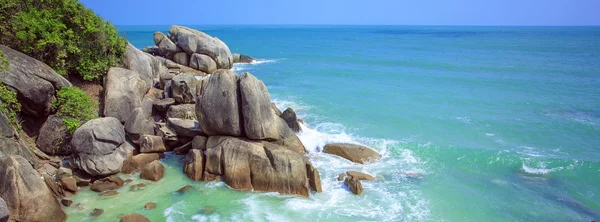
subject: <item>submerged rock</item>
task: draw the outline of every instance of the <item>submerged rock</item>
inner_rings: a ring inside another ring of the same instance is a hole
[[[73,201],[68,199],[63,199],[62,198],[61,203],[64,205],[62,206],[69,207],[72,205]]]
[[[95,208],[94,210],[93,208],[93,212],[92,210],[89,215],[92,217],[98,217],[104,213],[104,210],[103,209]]]
[[[120,222],[149,222],[151,221],[147,218],[139,214],[135,213],[129,213],[131,214],[124,215],[120,220]]]
[[[177,190],[178,193],[183,193],[187,191],[189,189],[193,187],[191,185],[187,185]]]
[[[10,220],[25,221],[63,221],[67,216],[60,206],[57,200],[41,178],[43,177],[35,171],[28,161],[19,156],[13,156],[5,155],[0,151],[0,196],[6,203],[10,218]]]
[[[99,194],[98,195],[98,196],[103,197],[114,196],[119,194],[119,192],[118,191],[110,190],[109,191],[105,191]]]
[[[115,175],[111,175],[111,176],[94,181],[91,186],[90,185],[91,190],[98,192],[103,192],[109,190],[114,190],[119,188],[123,186],[124,185],[124,181],[119,177]]]
[[[381,155],[375,151],[367,147],[355,144],[343,143],[336,144],[327,144],[322,152],[336,155],[344,158],[356,163],[360,163],[362,164],[372,162],[376,162],[381,159]]]
[[[360,180],[375,180],[375,177],[369,174],[364,173],[356,171],[347,171],[347,175],[357,179]]]
[[[130,187],[130,191],[136,191],[143,190],[146,186],[147,185],[143,183],[139,183],[137,184],[131,185]]]
[[[149,202],[145,204],[144,207],[145,209],[150,210],[155,208],[156,204],[155,202]]]

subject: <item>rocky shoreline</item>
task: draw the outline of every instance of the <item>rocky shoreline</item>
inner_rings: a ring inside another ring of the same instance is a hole
[[[74,204],[69,199],[84,185],[104,196],[119,195],[117,190],[127,183],[116,174],[131,174],[139,172],[141,180],[160,181],[166,172],[160,160],[166,151],[186,156],[182,172],[194,181],[222,181],[234,190],[272,192],[309,197],[312,192],[323,192],[318,171],[307,156],[308,152],[296,134],[303,129],[291,107],[282,112],[272,103],[266,84],[247,71],[240,74],[230,71],[234,63],[251,63],[255,58],[240,54],[232,54],[226,44],[217,38],[187,27],[172,25],[167,35],[157,32],[153,35],[155,45],[140,51],[129,43],[122,66],[110,68],[104,80],[101,117],[85,122],[71,136],[60,122],[61,117],[54,115],[51,105],[57,90],[73,85],[45,64],[5,46],[0,47],[9,60],[9,69],[0,71],[0,80],[12,90],[16,91],[24,113],[41,123],[32,131],[38,138],[31,148],[0,112],[0,129],[3,135],[0,142],[0,221],[64,221],[67,217],[62,208]],[[328,144],[322,151],[361,164],[378,161],[382,157],[370,148],[355,144]],[[361,181],[374,180],[373,176],[349,170],[338,177],[353,193],[359,195],[363,192]],[[139,214],[127,214],[120,221],[149,221]],[[102,208],[89,213],[93,216],[102,214]],[[140,207],[152,208],[152,204]]]

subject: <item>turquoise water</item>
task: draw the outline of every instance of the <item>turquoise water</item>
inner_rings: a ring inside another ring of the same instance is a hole
[[[241,220],[268,221],[428,221],[587,221],[600,219],[600,27],[477,27],[351,26],[199,26],[194,27],[222,39],[232,51],[260,58],[260,62],[233,67],[238,73],[249,71],[265,82],[272,97],[280,108],[292,107],[308,123],[298,136],[312,153],[308,155],[321,173],[324,191],[308,199],[265,193],[247,193],[231,191],[222,183],[191,182],[182,174],[178,156],[170,155],[163,161],[170,169],[162,182],[150,185],[144,195],[127,192],[127,185],[116,199],[87,200],[79,209],[69,209],[71,221],[86,219],[93,206],[107,208],[105,215],[97,220],[112,220],[122,214],[135,211],[157,221],[218,221]],[[361,166],[318,151],[327,142],[355,142],[371,146],[384,155],[381,162]],[[379,180],[363,183],[366,192],[361,196],[353,196],[336,179],[338,174],[349,169],[361,170],[375,175]],[[139,48],[153,44],[152,33],[157,30],[166,31],[168,26],[119,27],[123,35]],[[196,190],[186,196],[172,192],[187,184],[193,184]],[[157,210],[143,211],[143,204],[157,198]],[[84,191],[73,199],[83,201],[94,193]]]

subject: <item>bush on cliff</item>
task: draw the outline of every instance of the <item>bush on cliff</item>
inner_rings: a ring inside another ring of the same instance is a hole
[[[17,99],[17,93],[14,91],[8,89],[5,85],[0,82],[0,110],[8,120],[9,124],[19,127],[17,119],[17,115],[21,109],[21,105]]]
[[[92,99],[85,92],[80,89],[76,87],[65,87],[58,91],[57,92],[57,99],[52,103],[53,108],[57,109],[57,116],[65,117],[63,123],[71,135],[77,128],[79,128],[80,124],[94,118],[98,116],[95,109],[95,105]]]
[[[113,25],[96,15],[76,0],[0,0],[0,43],[22,52],[44,62],[63,75],[79,75],[86,80],[95,80],[104,75],[111,66],[117,66],[122,60],[127,44],[126,40],[118,36],[118,32]]]

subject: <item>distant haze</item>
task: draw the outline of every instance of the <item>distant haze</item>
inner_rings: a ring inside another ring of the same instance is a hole
[[[86,6],[116,25],[161,25],[180,24],[184,25],[235,24],[335,24],[408,25],[545,25],[567,26],[572,25],[600,25],[600,0],[457,0],[453,1],[437,0],[309,0],[292,1],[274,0],[236,1],[228,0],[214,1],[184,0],[168,1],[146,0],[79,0]]]

